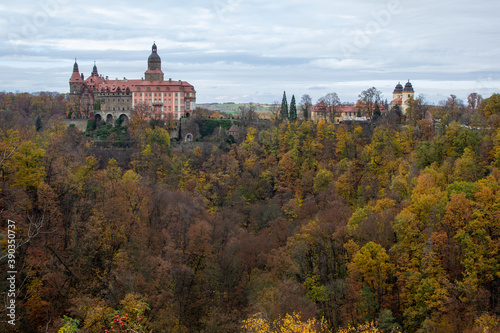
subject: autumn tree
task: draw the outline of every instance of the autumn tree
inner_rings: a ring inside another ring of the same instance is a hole
[[[302,118],[305,120],[309,120],[312,107],[312,101],[311,97],[307,94],[304,94],[301,99],[300,105],[301,109]]]
[[[327,105],[328,109],[328,122],[333,123],[335,116],[336,110],[341,104],[340,98],[338,97],[337,93],[333,92],[334,93],[329,93],[319,99],[318,102],[323,102]]]
[[[381,91],[378,90],[374,87],[373,87],[366,90],[362,91],[360,95],[358,96],[359,100],[363,105],[364,110],[365,108],[365,112],[369,117],[371,119],[373,119],[373,114],[375,103],[377,103],[381,101]]]

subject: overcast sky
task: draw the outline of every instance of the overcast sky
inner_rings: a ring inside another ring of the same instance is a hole
[[[414,1],[392,0],[373,1],[297,0],[132,1],[126,0],[115,1],[23,0],[0,5],[0,91],[70,91],[68,82],[76,57],[81,71],[88,77],[96,60],[99,73],[114,78],[138,79],[144,76],[153,40],[157,44],[165,78],[188,81],[196,88],[198,102],[255,102],[270,103],[280,100],[284,90],[290,98],[293,93],[299,101],[303,94],[310,94],[314,101],[330,92],[337,92],[343,102],[354,102],[361,91],[374,86],[382,91],[383,97],[390,100],[396,83],[411,81],[417,94],[423,94],[431,103],[437,103],[453,93],[463,100],[470,92],[480,92],[485,98],[500,90],[500,1],[484,0],[428,0]]]

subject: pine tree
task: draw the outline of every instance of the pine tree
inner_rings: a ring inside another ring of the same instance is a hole
[[[296,103],[294,95],[292,95],[292,97],[290,105],[289,119],[292,120],[296,120],[297,118],[297,112]]]
[[[375,106],[373,114],[373,119],[374,121],[381,117],[381,112],[380,108],[379,103],[376,103]]]
[[[286,92],[284,92],[281,107],[280,112],[282,120],[288,119],[288,104],[286,96]]]

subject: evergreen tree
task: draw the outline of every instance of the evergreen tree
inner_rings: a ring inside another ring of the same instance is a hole
[[[375,106],[373,114],[373,119],[374,121],[381,117],[381,113],[379,103],[376,103]]]
[[[294,95],[292,95],[292,97],[290,105],[289,119],[292,120],[296,120],[297,118],[297,114],[296,103]]]
[[[281,107],[280,112],[282,120],[288,119],[288,104],[285,90],[284,92]]]
[[[36,119],[35,123],[36,131],[39,132],[41,130],[42,126],[42,121],[40,116],[39,115]]]

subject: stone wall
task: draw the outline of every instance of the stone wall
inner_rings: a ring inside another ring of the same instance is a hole
[[[87,125],[87,120],[85,119],[63,119],[62,122],[66,127],[69,127],[71,125],[75,125],[76,128],[85,133]]]

